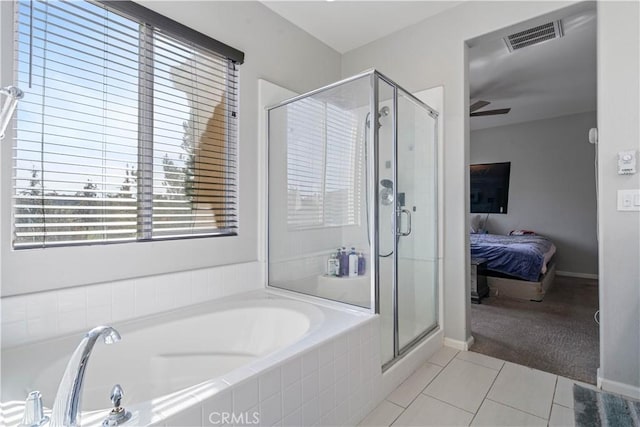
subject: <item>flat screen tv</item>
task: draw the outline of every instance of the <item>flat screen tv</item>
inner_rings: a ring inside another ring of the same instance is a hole
[[[506,214],[508,206],[509,185],[510,173],[510,162],[503,163],[475,164],[470,166],[470,181],[471,213],[497,213]]]

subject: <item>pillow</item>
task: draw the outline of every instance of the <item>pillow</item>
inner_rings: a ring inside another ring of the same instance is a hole
[[[470,232],[471,234],[475,234],[479,232],[480,226],[481,216],[479,215],[471,215],[470,218]]]
[[[533,231],[529,230],[513,230],[511,231],[510,231],[509,235],[514,236],[531,235],[535,235],[537,234]]]

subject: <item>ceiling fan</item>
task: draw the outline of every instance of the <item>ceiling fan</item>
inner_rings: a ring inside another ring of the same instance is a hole
[[[470,106],[470,117],[488,116],[506,114],[511,110],[510,108],[496,109],[492,110],[476,111],[490,104],[488,101],[478,100]]]

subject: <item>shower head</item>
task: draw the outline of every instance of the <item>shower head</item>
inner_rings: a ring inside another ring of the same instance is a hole
[[[388,106],[384,106],[379,110],[378,115],[378,117],[385,117],[389,115],[390,113],[390,109]],[[367,113],[365,120],[365,123],[366,127],[370,127],[370,113]]]

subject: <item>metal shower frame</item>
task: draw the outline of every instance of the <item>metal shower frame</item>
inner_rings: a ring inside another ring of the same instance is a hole
[[[376,69],[370,69],[363,72],[300,95],[288,99],[276,104],[266,107],[267,117],[267,142],[269,138],[269,115],[272,110],[318,94],[323,92],[369,76],[371,87],[369,103],[369,112],[376,112],[379,102],[379,81],[381,80],[393,88],[393,112],[392,116],[393,136],[393,167],[394,183],[398,182],[397,160],[398,156],[398,97],[400,91],[413,102],[427,111],[434,120],[434,132],[436,136],[434,143],[434,159],[437,159],[438,112],[433,108],[412,94]],[[374,219],[369,224],[369,231],[371,238],[371,253],[369,259],[369,265],[374,266],[375,275],[371,273],[370,308],[359,307],[346,303],[349,307],[375,314],[380,314],[379,239],[377,231],[379,227],[379,215],[377,207],[379,203],[379,196],[373,184],[369,189],[369,198],[374,201],[369,205],[369,217]],[[382,366],[383,371],[392,366],[421,342],[439,326],[438,320],[431,328],[424,331],[400,349],[399,339],[398,294],[398,238],[394,242],[394,266],[392,299],[394,340],[393,345],[393,358]],[[373,154],[368,160],[372,178],[374,184],[379,181],[379,175],[376,163],[379,158],[379,126],[376,113],[372,113],[372,122],[375,126],[369,126],[370,138]],[[269,283],[269,209],[266,209],[266,269],[267,287],[272,287]],[[394,234],[398,233],[397,225],[397,215],[393,215],[393,226]],[[393,192],[394,201],[398,198],[397,189],[398,185],[393,185]],[[434,198],[438,201],[438,187],[437,182],[434,188]],[[436,248],[440,247],[437,232],[434,237]],[[438,262],[435,266],[435,277],[439,280]],[[435,304],[436,319],[439,318],[439,304]],[[437,179],[437,162],[436,160],[434,175]],[[438,222],[438,211],[436,210],[434,220]],[[436,285],[437,300],[440,296]],[[267,174],[267,192],[269,187]],[[268,193],[266,199],[268,204]]]

